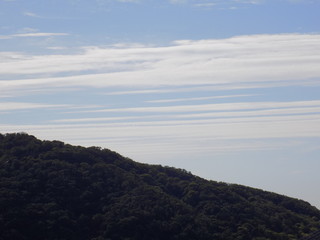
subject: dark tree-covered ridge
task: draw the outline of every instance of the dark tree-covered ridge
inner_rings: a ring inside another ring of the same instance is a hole
[[[78,146],[72,146],[59,141],[42,141],[22,132],[17,134],[0,134],[0,240],[63,240],[229,240],[295,240],[307,236],[320,229],[320,211],[307,202],[268,192],[239,185],[209,181],[193,175],[184,170],[167,167],[137,163],[112,151],[95,147],[86,148]]]

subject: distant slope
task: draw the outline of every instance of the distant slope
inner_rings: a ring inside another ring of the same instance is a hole
[[[320,211],[303,201],[264,191],[243,186],[208,181],[178,169],[137,163],[109,150],[92,147],[88,148],[73,146],[57,141],[41,141],[27,134],[0,134],[0,240],[18,240],[22,239],[43,240],[171,240],[277,240],[298,239],[320,228]]]

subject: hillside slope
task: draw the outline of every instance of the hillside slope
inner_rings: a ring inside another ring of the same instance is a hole
[[[22,239],[43,240],[162,240],[251,240],[277,240],[298,239],[320,228],[320,211],[306,202],[273,193],[238,185],[228,184],[205,180],[183,170],[173,168],[143,164],[135,162],[109,150],[95,147],[86,148],[78,146],[72,146],[59,141],[42,141],[26,134],[0,134],[0,240],[18,240]]]

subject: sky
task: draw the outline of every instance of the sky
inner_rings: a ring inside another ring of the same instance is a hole
[[[305,200],[320,209],[319,173],[320,161],[320,0],[90,0],[0,0],[0,133],[25,132],[44,140],[60,140],[74,145],[97,146],[113,150],[136,161],[185,169],[206,179],[249,186]]]

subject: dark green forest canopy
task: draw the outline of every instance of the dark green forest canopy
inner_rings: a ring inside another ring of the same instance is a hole
[[[320,211],[306,202],[273,193],[238,185],[205,180],[184,170],[167,167],[137,163],[112,151],[95,147],[86,148],[78,146],[72,146],[59,141],[42,141],[24,133],[0,135],[0,240],[15,239],[54,240],[170,240],[275,240],[300,239],[320,229]]]

